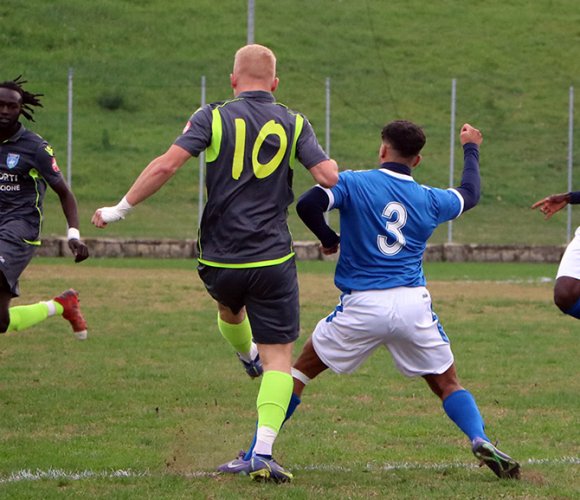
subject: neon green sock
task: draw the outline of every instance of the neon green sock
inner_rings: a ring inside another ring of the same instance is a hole
[[[55,314],[61,316],[63,316],[62,315],[64,311],[64,307],[59,303],[53,300],[51,302],[54,304],[55,308]]]
[[[283,372],[271,370],[264,372],[257,400],[258,416],[258,428],[265,426],[270,428],[278,433],[285,418],[292,393],[293,387],[293,380],[291,375]]]
[[[231,324],[224,321],[220,318],[218,312],[217,324],[218,322],[218,328],[221,334],[235,350],[241,354],[246,355],[250,353],[252,342],[252,332],[248,317],[246,316],[242,322],[238,324]]]
[[[49,307],[46,302],[40,302],[35,304],[29,305],[11,307],[9,310],[10,318],[10,323],[7,332],[16,332],[24,330],[32,326],[45,320],[49,315]],[[56,302],[56,311],[58,314],[62,314],[62,306]],[[58,306],[60,306],[60,310],[59,312]]]

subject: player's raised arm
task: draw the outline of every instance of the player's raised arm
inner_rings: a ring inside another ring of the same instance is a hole
[[[483,140],[481,132],[477,129],[468,124],[464,124],[461,129],[460,136],[460,140],[464,150],[464,167],[460,186],[455,189],[462,195],[464,202],[464,212],[476,206],[480,198],[480,183],[479,160],[479,148]]]
[[[104,207],[97,209],[92,218],[92,222],[96,227],[103,228],[109,223],[122,219],[131,211],[134,206],[148,198],[158,191],[177,171],[192,155],[179,146],[172,145],[167,152],[151,161],[147,167],[143,170],[130,189],[127,193],[117,205],[112,207]]]

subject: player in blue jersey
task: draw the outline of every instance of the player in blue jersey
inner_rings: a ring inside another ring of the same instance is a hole
[[[428,239],[438,225],[457,217],[477,204],[480,194],[479,152],[482,136],[478,130],[465,123],[461,130],[461,140],[464,150],[464,167],[461,185],[454,189],[439,189],[423,186],[414,181],[412,172],[421,162],[420,152],[426,140],[421,128],[407,121],[396,121],[384,126],[379,154],[381,166],[374,170],[341,172],[337,185],[330,189],[315,186],[301,197],[297,206],[300,217],[320,240],[324,254],[331,254],[341,250],[335,273],[335,283],[342,293],[339,304],[333,313],[320,321],[293,366],[294,389],[287,419],[299,403],[305,385],[328,368],[337,373],[352,373],[380,346],[389,350],[399,371],[408,377],[423,376],[432,391],[442,400],[445,413],[469,438],[473,453],[500,478],[519,478],[519,464],[492,445],[484,430],[484,423],[473,396],[459,383],[448,338],[433,309],[422,266],[422,260]],[[217,469],[227,473],[244,473],[249,457],[245,454]],[[340,210],[340,236],[325,223],[324,212],[333,209]]]
[[[287,222],[288,206],[293,202],[292,179],[296,160],[303,164],[318,183],[331,188],[338,180],[338,166],[323,151],[307,118],[276,102],[273,93],[278,85],[275,56],[268,47],[252,44],[237,51],[231,76],[234,99],[213,103],[199,109],[191,116],[182,134],[165,154],[151,162],[118,205],[97,210],[92,221],[98,228],[120,219],[135,205],[153,194],[190,158],[206,150],[207,170],[206,182],[207,198],[198,235],[199,274],[218,307],[218,329],[236,351],[251,377],[263,376],[257,400],[258,414],[257,443],[247,468],[248,475],[257,480],[289,481],[293,476],[272,458],[272,448],[286,414],[293,388],[291,373],[292,347],[299,334],[299,293],[292,241]]]
[[[580,320],[580,226],[575,230],[575,236],[567,247],[561,259],[554,288],[554,301],[557,306],[562,312],[575,318]],[[536,202],[531,208],[540,208],[541,212],[545,214],[545,219],[548,219],[557,212],[569,204],[580,204],[580,191],[566,193],[554,194]]]
[[[9,307],[13,298],[19,296],[18,280],[40,244],[44,194],[48,185],[58,194],[68,226],[68,245],[78,263],[89,256],[88,248],[80,240],[78,212],[75,198],[62,176],[51,148],[40,136],[26,129],[19,120],[21,115],[33,122],[34,107],[41,106],[40,95],[26,91],[23,87],[24,81],[19,78],[0,83],[0,333],[22,331],[54,315],[60,315],[69,321],[77,338],[83,340],[87,335],[86,322],[80,310],[77,291],[71,289],[52,299],[34,304]]]

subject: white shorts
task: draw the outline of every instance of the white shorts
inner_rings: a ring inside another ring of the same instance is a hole
[[[560,263],[557,274],[557,278],[564,276],[580,279],[580,227],[578,227],[575,232],[575,236],[569,244],[566,249]]]
[[[432,308],[430,294],[425,287],[401,287],[387,290],[356,291],[341,296],[341,302],[332,314],[318,323],[312,335],[313,346],[320,359],[336,373],[353,373],[379,346],[385,346],[390,352],[397,368],[402,374],[409,377],[443,373],[452,365],[454,360],[449,341]]]

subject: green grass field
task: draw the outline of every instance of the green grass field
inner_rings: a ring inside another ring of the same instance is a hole
[[[22,296],[14,305],[47,299],[72,285],[79,289],[91,334],[86,342],[75,341],[65,321],[55,317],[26,332],[0,337],[0,499],[88,498],[335,499],[356,498],[579,498],[580,412],[577,352],[578,322],[557,312],[551,297],[556,264],[427,264],[426,269],[435,308],[453,343],[460,379],[475,394],[491,437],[523,464],[521,482],[499,481],[487,468],[479,469],[462,434],[448,420],[423,380],[406,380],[395,371],[386,352],[377,353],[352,376],[323,375],[306,389],[303,403],[277,440],[276,457],[296,474],[289,485],[256,484],[245,478],[216,476],[214,469],[247,445],[253,429],[258,382],[249,380],[215,328],[215,306],[197,277],[193,260],[93,259],[75,266],[67,259],[36,259],[21,278]],[[454,223],[455,242],[563,244],[566,236],[565,213],[546,223],[528,207],[543,195],[566,190],[568,87],[580,88],[580,10],[577,0],[492,0],[470,4],[458,0],[397,2],[316,0],[256,1],[256,42],[271,46],[278,56],[279,100],[307,115],[324,145],[325,78],[331,77],[331,154],[344,170],[375,167],[381,126],[392,119],[407,118],[423,125],[429,138],[416,179],[434,186],[448,185],[451,78],[457,78],[457,129],[466,120],[483,131],[481,205]],[[83,236],[195,238],[198,216],[198,161],[193,159],[162,191],[139,207],[127,220],[100,233],[88,223],[95,208],[117,202],[150,159],[166,150],[200,102],[200,79],[207,76],[207,102],[230,97],[229,76],[235,50],[246,42],[246,0],[52,0],[3,0],[0,4],[1,81],[23,74],[31,91],[45,94],[35,122],[27,125],[53,143],[62,169],[66,167],[67,71],[74,68],[73,188],[79,201]],[[318,320],[333,309],[339,296],[332,283],[332,262],[300,262],[302,332],[296,354]],[[65,222],[54,194],[47,194],[44,236],[65,234]],[[290,224],[295,240],[312,239],[290,207]],[[313,181],[300,167],[295,173],[295,192],[302,193]],[[446,241],[446,227],[437,230],[432,243]],[[455,170],[458,182],[462,155],[457,146]],[[578,164],[580,144],[576,130],[573,153]],[[580,225],[580,209],[574,210],[573,225]]]
[[[162,498],[263,499],[352,498],[571,498],[578,497],[579,389],[576,349],[577,321],[561,315],[551,303],[551,292],[556,265],[464,264],[429,263],[426,268],[435,308],[452,341],[460,379],[475,395],[486,420],[489,435],[523,464],[521,482],[500,481],[486,468],[478,469],[464,436],[450,423],[422,380],[408,380],[397,374],[386,352],[377,352],[358,372],[348,377],[325,373],[305,390],[302,405],[281,433],[276,445],[277,458],[295,473],[294,483],[282,485],[252,483],[248,478],[216,476],[213,467],[231,458],[249,441],[254,423],[258,382],[248,379],[215,327],[215,307],[196,275],[194,261],[121,259],[88,261],[77,266],[64,259],[36,259],[21,278],[22,295],[14,305],[50,298],[71,285],[79,289],[90,332],[88,341],[75,341],[65,321],[54,317],[28,331],[0,337],[0,498]],[[319,318],[332,311],[339,296],[331,281],[332,263],[300,262],[302,333],[296,353]]]
[[[470,4],[456,0],[427,3],[423,0],[339,2],[332,0],[262,0],[256,1],[255,40],[276,50],[280,79],[279,100],[309,116],[323,145],[325,133],[325,79],[331,78],[331,153],[345,170],[375,167],[381,126],[394,118],[408,118],[423,125],[429,138],[417,176],[419,182],[446,187],[449,179],[449,136],[451,79],[457,78],[457,129],[465,120],[482,129],[485,139],[482,151],[483,196],[479,207],[455,223],[454,241],[472,243],[562,244],[566,237],[565,213],[546,223],[528,208],[534,201],[548,194],[567,190],[568,90],[573,84],[578,94],[580,69],[580,11],[577,0],[493,0]],[[38,110],[33,128],[52,142],[62,167],[66,167],[67,75],[69,67],[74,68],[74,105],[73,186],[80,203],[83,235],[95,236],[98,232],[88,224],[95,208],[117,202],[150,159],[166,150],[200,102],[200,77],[207,76],[207,102],[230,97],[229,76],[235,50],[246,42],[246,0],[174,0],[169,4],[161,0],[28,0],[24,9],[21,0],[3,0],[0,7],[3,80],[24,73],[31,91],[44,93],[44,109]],[[192,160],[162,192],[139,208],[125,224],[109,228],[107,235],[190,238],[196,236],[198,179],[197,160]],[[62,234],[65,225],[54,195],[48,197],[45,234]],[[313,184],[309,175],[299,168],[294,179],[297,194]],[[311,239],[291,208],[291,227],[297,239]],[[461,151],[457,146],[455,170],[459,181]],[[578,164],[580,141],[575,133],[574,154]],[[436,233],[434,242],[446,240],[445,229]],[[580,224],[580,211],[574,211],[574,226]]]

